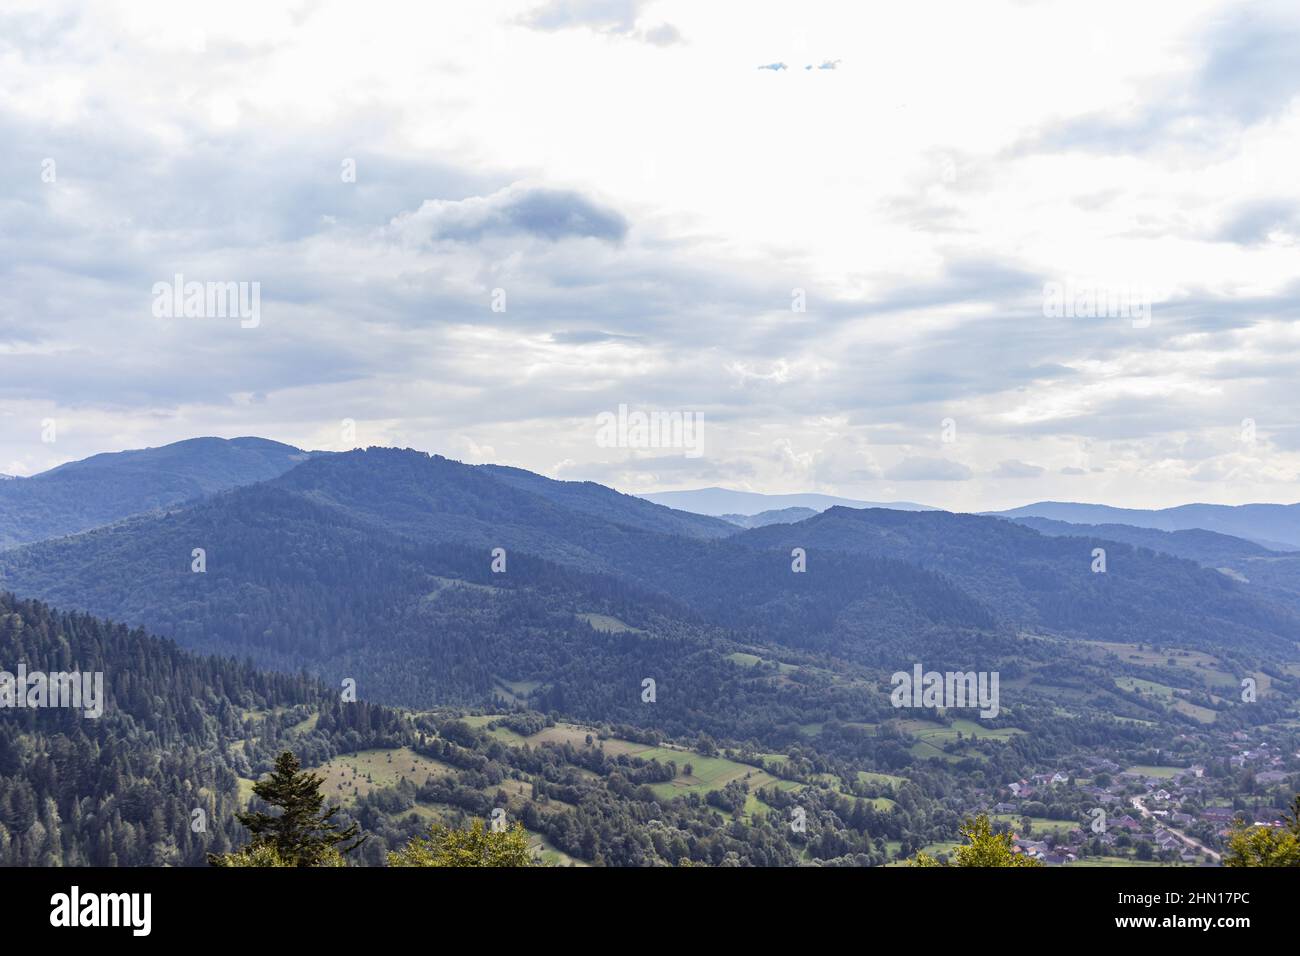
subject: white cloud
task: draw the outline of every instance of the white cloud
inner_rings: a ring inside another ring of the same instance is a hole
[[[396,443],[610,481],[634,490],[730,482],[757,490],[816,490],[878,500],[899,482],[940,506],[980,509],[1063,495],[1137,506],[1300,498],[1300,431],[1292,414],[1300,351],[1296,273],[1300,76],[1285,56],[1298,19],[1283,6],[1013,3],[913,8],[819,2],[746,4],[744,16],[710,4],[510,0],[458,6],[232,3],[216,9],[148,3],[10,3],[0,27],[0,258],[8,290],[0,313],[0,471],[27,473],[94,452],[206,434],[253,434],[331,448],[340,418],[355,418],[361,443]],[[264,323],[254,334],[217,324],[160,324],[147,314],[150,285],[175,275],[262,282]],[[648,458],[595,447],[589,422],[618,403],[701,412],[708,436],[704,459]],[[1155,292],[1149,328],[1118,319],[1045,319],[1042,284],[1072,280]],[[1260,423],[1253,448],[1232,445],[1242,418]],[[53,447],[38,442],[44,417],[68,423]],[[1061,50],[1082,51],[1086,69],[1061,69]],[[956,420],[956,447],[941,445],[940,422]],[[57,180],[42,182],[43,160],[55,160]]]

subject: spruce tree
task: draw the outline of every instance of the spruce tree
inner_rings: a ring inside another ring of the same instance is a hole
[[[356,849],[367,838],[358,836],[358,824],[342,828],[331,820],[339,809],[335,807],[322,811],[323,795],[319,790],[324,778],[310,771],[302,771],[298,760],[292,752],[286,751],[280,755],[270,776],[254,785],[254,793],[271,806],[280,808],[280,814],[272,815],[261,811],[237,814],[238,820],[254,835],[248,851],[271,850],[287,866],[310,866],[333,865],[340,855]],[[211,855],[208,860],[216,866],[239,865],[230,855]]]

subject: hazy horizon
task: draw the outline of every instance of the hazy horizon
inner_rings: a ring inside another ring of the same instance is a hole
[[[605,485],[617,491],[638,497],[646,497],[669,493],[720,490],[732,493],[755,494],[771,498],[811,495],[855,499],[852,495],[837,495],[801,488],[778,489],[762,491],[738,486],[706,485],[643,489],[620,488],[613,485]],[[995,508],[947,508],[929,501],[914,501],[899,498],[876,502],[854,499],[870,504],[909,503],[957,513],[978,513],[996,511],[1007,511],[1034,504],[1070,504],[1121,507],[1107,501],[1068,500],[1047,498],[1028,500]],[[1257,501],[1229,503],[1205,500],[1180,502],[1176,504],[1146,507],[1140,505],[1128,506],[1135,510],[1158,510],[1199,505],[1234,507],[1255,504],[1287,505],[1300,503],[1288,501]],[[284,444],[305,452],[338,452],[358,449],[326,449],[305,447],[262,435],[195,435],[177,442],[207,438],[216,438],[227,441],[243,438],[252,438]],[[140,451],[165,446],[145,446],[140,448],[105,449],[80,458],[73,458],[60,462],[32,475],[4,475],[11,478],[33,477],[62,466],[84,460],[95,455],[131,451]],[[463,461],[454,455],[435,449],[413,447],[413,450]],[[488,462],[464,462],[468,464],[488,464],[512,467],[525,467],[506,462],[492,461]],[[558,479],[568,481],[597,481],[577,475]]]

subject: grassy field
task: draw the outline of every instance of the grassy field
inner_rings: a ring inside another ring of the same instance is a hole
[[[742,666],[753,667],[760,664],[775,665],[781,674],[786,674],[799,670],[797,666],[776,661],[768,660],[754,654],[742,652],[737,652],[726,655],[726,658]]]
[[[1174,700],[1174,689],[1168,685],[1148,680],[1126,676],[1114,677],[1114,682],[1119,688],[1128,692],[1136,692],[1146,697],[1152,697],[1167,702]]]
[[[1163,667],[1171,666],[1195,676],[1209,689],[1215,689],[1235,695],[1241,686],[1239,678],[1223,668],[1221,661],[1207,653],[1193,650],[1175,649],[1161,652],[1146,648],[1140,650],[1133,644],[1106,642],[1079,642],[1084,646],[1094,647],[1100,659],[1113,654],[1122,660],[1142,666]],[[1267,675],[1255,674],[1261,696],[1269,687]],[[1148,681],[1144,682],[1159,687],[1167,686]]]
[[[922,760],[938,758],[948,762],[956,762],[963,759],[956,755],[947,753],[939,747],[926,741],[920,741],[910,747],[908,751],[912,756]]]
[[[597,613],[580,613],[575,616],[588,623],[591,627],[599,632],[612,634],[619,633],[646,633],[643,629],[637,628],[629,625],[615,617]]]
[[[311,769],[325,777],[322,790],[328,800],[350,802],[374,789],[392,786],[404,778],[420,785],[430,775],[440,775],[452,772],[452,768],[436,760],[417,754],[408,747],[391,750],[375,749],[337,756],[319,767]]]
[[[1137,765],[1126,768],[1126,772],[1137,773],[1149,777],[1153,777],[1165,779],[1172,779],[1181,768],[1153,766],[1149,765]]]
[[[505,727],[491,728],[488,732],[509,745],[569,744],[575,747],[585,747],[588,735],[593,738],[593,744],[612,756],[627,755],[663,763],[674,762],[679,772],[673,781],[651,785],[657,796],[664,799],[693,792],[702,795],[714,790],[720,790],[733,780],[746,780],[751,791],[773,786],[788,790],[798,788],[801,784],[782,780],[764,770],[719,756],[708,757],[683,748],[651,745],[614,738],[600,740],[595,729],[575,724],[561,723],[526,738]],[[501,715],[479,715],[463,718],[466,724],[482,728],[499,719]],[[769,754],[765,758],[783,762],[787,757],[782,754]],[[693,771],[687,776],[684,768],[689,764]]]
[[[917,738],[917,742],[909,748],[909,752],[919,759],[939,758],[953,763],[964,757],[944,752],[944,746],[959,739],[1004,741],[1025,732],[1016,728],[991,728],[968,718],[955,718],[949,726],[918,718],[907,718],[897,721],[898,729]]]
[[[898,721],[899,729],[916,737],[920,740],[941,747],[945,744],[964,738],[1004,741],[1025,732],[1016,728],[991,728],[968,718],[955,718],[949,726],[926,720],[909,718]]]
[[[1129,692],[1135,692],[1146,698],[1155,700],[1175,711],[1191,717],[1202,723],[1213,723],[1217,718],[1217,712],[1209,708],[1189,702],[1181,697],[1176,689],[1166,684],[1128,676],[1114,677],[1116,687]]]
[[[321,790],[328,802],[346,804],[374,789],[391,786],[404,777],[422,785],[427,776],[451,772],[452,768],[445,764],[417,754],[408,747],[390,750],[374,749],[336,757],[319,767],[307,768],[323,777]],[[246,807],[253,795],[254,779],[239,777],[238,783],[240,801]]]
[[[679,752],[656,748],[636,755],[646,759],[653,759],[661,761],[675,760],[679,769],[678,776],[670,782],[651,785],[657,796],[668,799],[693,792],[702,795],[714,790],[719,790],[734,780],[744,780],[751,791],[772,786],[782,789],[797,789],[799,784],[781,780],[762,770],[719,757],[705,757],[695,754],[683,755]],[[686,763],[691,764],[691,772],[688,776],[684,771]]]
[[[1021,831],[1021,821],[1025,818],[1018,814],[997,814],[990,817],[991,820],[1007,823],[1023,838],[1036,838],[1052,833],[1062,836],[1066,835],[1072,829],[1081,828],[1082,824],[1076,821],[1058,820],[1036,817],[1029,817],[1030,829],[1027,833]]]

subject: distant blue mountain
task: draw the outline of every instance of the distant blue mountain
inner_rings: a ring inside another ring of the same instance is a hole
[[[1076,524],[1118,524],[1169,531],[1202,529],[1246,539],[1276,550],[1300,549],[1300,504],[1251,504],[1236,506],[1193,504],[1158,510],[1126,509],[1103,505],[1061,502],[1039,502],[1017,508],[993,513],[1007,518],[1040,517]]]
[[[832,507],[867,508],[883,508],[906,511],[926,511],[937,510],[928,506],[911,502],[876,503],[816,493],[767,494],[710,487],[700,489],[650,493],[639,496],[650,501],[676,509],[712,516],[734,515],[751,516],[765,512],[793,508],[805,508],[820,512]]]

